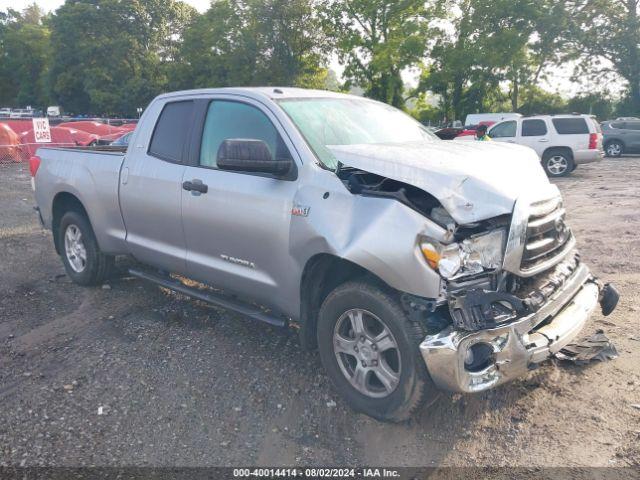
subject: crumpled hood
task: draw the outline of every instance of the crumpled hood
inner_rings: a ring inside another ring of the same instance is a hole
[[[535,199],[548,198],[557,194],[557,188],[550,183],[540,164],[540,160],[534,150],[523,146],[493,142],[467,142],[436,141],[395,144],[366,144],[329,146],[331,151],[342,164],[416,186],[436,197],[458,224],[467,224],[505,214],[511,213],[516,199],[525,195]]]

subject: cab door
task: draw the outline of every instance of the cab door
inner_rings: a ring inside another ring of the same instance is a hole
[[[492,140],[501,142],[516,143],[517,124],[517,120],[507,120],[499,123],[495,125],[489,130],[488,134]]]
[[[142,130],[135,135],[124,162],[121,174],[119,199],[121,210],[127,233],[126,240],[129,251],[136,259],[146,264],[172,272],[184,273],[186,268],[186,246],[182,223],[182,180],[186,166],[185,161],[188,157],[188,140],[193,123],[194,109],[194,100],[180,100],[155,105],[144,115],[159,117],[154,126],[143,120],[141,124]]]
[[[547,124],[544,119],[522,119],[520,133],[518,144],[529,146],[535,150],[539,157],[542,158],[542,153],[548,148],[549,140],[549,132]]]
[[[187,269],[189,277],[274,307],[287,304],[287,295],[296,295],[300,285],[295,284],[297,266],[290,255],[289,240],[293,201],[297,186],[295,175],[285,179],[263,174],[221,170],[216,165],[218,151],[223,141],[229,139],[245,139],[260,140],[266,143],[273,158],[295,158],[294,164],[300,160],[292,156],[293,148],[274,115],[259,103],[243,97],[240,101],[227,96],[210,99],[202,110],[202,133],[194,143],[198,150],[184,173],[183,181],[186,189],[182,191],[183,221],[187,250]]]

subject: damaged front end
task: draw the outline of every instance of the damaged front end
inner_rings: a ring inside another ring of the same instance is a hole
[[[339,169],[339,176],[352,194],[393,199],[420,213],[438,227],[419,232],[416,241],[418,254],[440,278],[440,290],[430,297],[419,297],[406,293],[402,295],[403,307],[415,321],[421,321],[429,333],[419,347],[432,379],[439,388],[459,392],[479,392],[517,378],[573,342],[599,303],[605,315],[611,314],[617,303],[618,295],[613,286],[601,284],[581,261],[572,232],[565,223],[565,211],[557,186],[541,183],[515,200],[510,213],[504,213],[502,206],[493,208],[494,216],[478,218],[474,211],[477,207],[481,190],[475,191],[475,204],[471,201],[454,211],[444,207],[450,198],[430,195],[422,186],[427,181],[402,181],[404,175],[398,174],[393,178],[350,167]]]
[[[575,240],[565,223],[561,199],[557,196],[549,200],[527,203],[517,202],[511,222],[502,268],[489,272],[452,278],[446,284],[446,295],[450,324],[442,330],[425,338],[419,347],[434,382],[441,388],[452,391],[465,392],[483,391],[522,375],[573,341],[600,302],[604,315],[610,314],[617,304],[618,294],[612,286],[602,284],[592,276],[575,249]]]

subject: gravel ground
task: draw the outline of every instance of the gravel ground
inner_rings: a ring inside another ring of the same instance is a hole
[[[468,396],[444,394],[407,424],[384,424],[351,411],[332,389],[321,368],[317,353],[301,352],[295,332],[258,324],[236,315],[189,300],[138,280],[122,277],[101,288],[83,288],[70,283],[54,251],[49,233],[39,229],[34,212],[27,167],[0,165],[0,435],[0,465],[55,466],[101,465],[171,466],[272,465],[510,466],[640,466],[640,239],[640,158],[627,157],[578,168],[570,178],[558,180],[583,257],[597,275],[616,284],[623,295],[617,311],[605,319],[598,312],[585,329],[585,334],[603,328],[621,353],[618,359],[581,368],[550,362],[522,379],[488,392]]]

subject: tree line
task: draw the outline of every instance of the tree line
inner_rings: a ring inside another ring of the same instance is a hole
[[[410,111],[421,120],[462,119],[466,113],[503,110],[525,113],[590,112],[600,116],[640,114],[640,0],[391,0],[214,0],[203,14],[179,0],[67,0],[56,12],[46,14],[34,4],[23,11],[8,9],[0,13],[0,106],[61,105],[67,112],[103,115],[134,116],[137,107],[143,107],[158,93],[178,89],[231,86],[275,85],[361,91],[365,95]],[[568,100],[541,87],[543,80],[563,65],[569,65],[575,76],[592,85],[591,90]],[[605,86],[613,79],[621,79],[626,90],[617,98]],[[336,58],[343,69],[339,78],[331,67]],[[419,80],[410,85],[404,80],[412,73]]]

